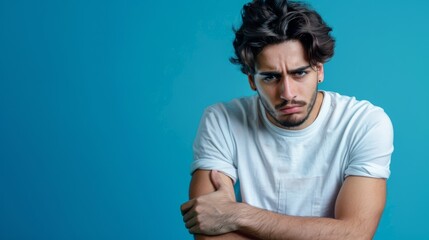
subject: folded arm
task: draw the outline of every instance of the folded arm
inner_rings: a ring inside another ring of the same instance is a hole
[[[189,231],[195,234],[195,239],[200,240],[239,240],[256,239],[254,238],[250,238],[243,233],[241,233],[234,231],[223,222],[216,223],[215,221],[208,222],[203,220],[211,219],[211,216],[217,214],[222,217],[228,212],[227,208],[233,206],[229,203],[234,203],[236,202],[232,179],[225,175],[219,172],[215,173],[215,177],[211,171],[201,170],[196,170],[193,174],[190,186],[189,195],[191,200],[185,203],[181,207],[182,215],[184,215],[184,220]],[[214,229],[215,235],[208,232],[204,233],[197,230],[201,224],[208,229]],[[221,190],[217,189],[219,181],[222,186]],[[210,203],[215,200],[217,204],[213,205]],[[220,234],[221,227],[223,227],[223,232],[225,233]]]
[[[301,217],[284,215],[253,207],[244,203],[237,203],[233,197],[232,183],[228,177],[221,175],[223,180],[218,182],[215,177],[211,179],[212,185],[211,193],[197,191],[201,183],[197,177],[191,187],[191,197],[197,197],[182,205],[182,212],[187,226],[191,233],[197,234],[216,235],[232,232],[243,238],[228,238],[231,239],[246,239],[244,234],[261,239],[372,239],[375,232],[385,204],[386,186],[386,181],[382,179],[349,176],[345,181],[336,200],[335,213],[335,218]]]
[[[264,210],[255,208],[248,205],[241,205],[237,212],[240,216],[237,222],[237,228],[255,236],[265,239],[372,239],[375,232],[385,204],[385,194],[386,184],[384,179],[378,179],[359,177],[348,177],[345,181],[336,201],[335,214],[335,218],[297,217],[277,214]]]

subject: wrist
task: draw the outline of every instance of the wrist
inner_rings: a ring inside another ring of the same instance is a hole
[[[235,225],[237,229],[241,231],[246,229],[249,227],[249,223],[253,221],[255,219],[251,216],[257,213],[253,211],[257,210],[256,209],[245,203],[237,203],[234,210],[237,213],[233,215],[236,216],[235,220]]]
[[[229,226],[229,231],[234,232],[232,231],[237,231],[239,228],[240,224],[239,222],[241,217],[240,217],[242,210],[242,203],[234,202],[230,202],[229,204],[228,202],[228,207],[224,209],[225,211],[223,216],[224,216],[223,220],[226,225]]]

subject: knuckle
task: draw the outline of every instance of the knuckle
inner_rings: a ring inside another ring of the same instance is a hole
[[[199,228],[203,231],[207,231],[208,229],[206,225],[207,224],[202,223],[200,225],[199,223]]]
[[[201,204],[203,201],[204,200],[200,197],[199,197],[195,199],[195,204]]]
[[[203,218],[200,214],[199,216],[197,216],[196,215],[195,220],[198,225],[204,225]]]
[[[197,214],[200,214],[202,211],[203,210],[201,206],[196,206],[195,209],[194,209]]]

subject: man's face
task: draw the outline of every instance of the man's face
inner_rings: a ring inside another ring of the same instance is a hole
[[[316,119],[323,97],[323,93],[318,93],[317,88],[318,81],[323,81],[323,65],[311,66],[305,58],[303,45],[298,41],[294,40],[290,40],[278,44],[266,46],[256,58],[255,75],[249,75],[249,81],[252,89],[257,91],[264,106],[269,120],[277,126],[290,129],[302,129],[310,125]]]

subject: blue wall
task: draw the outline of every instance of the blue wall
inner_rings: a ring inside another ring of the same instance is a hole
[[[232,53],[232,24],[239,24],[239,11],[244,1],[211,0],[159,1],[2,1],[0,8],[0,239],[192,239],[182,224],[179,205],[186,200],[193,140],[202,111],[207,105],[252,93],[248,87],[246,77],[227,61]],[[395,150],[391,164],[392,175],[388,182],[388,202],[375,239],[421,239],[428,236],[425,218],[429,215],[427,177],[429,154],[429,127],[425,118],[429,110],[427,106],[429,38],[428,2],[419,0],[402,1],[312,0],[313,5],[333,28],[337,41],[336,56],[325,66],[326,76],[322,88],[368,100],[383,107],[392,119],[395,129]]]

